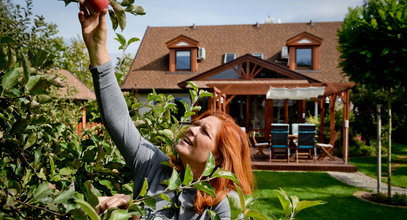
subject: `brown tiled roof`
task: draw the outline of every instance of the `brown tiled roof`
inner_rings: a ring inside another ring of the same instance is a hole
[[[59,88],[58,93],[64,98],[78,100],[96,100],[96,97],[93,91],[80,80],[75,76],[73,74],[66,70],[56,70],[55,73],[59,75],[65,87]]]
[[[247,25],[226,25],[204,26],[196,26],[193,28],[187,26],[169,27],[148,27],[146,31],[142,42],[128,75],[125,81],[121,88],[126,90],[135,89],[179,89],[178,83],[207,71],[223,63],[223,55],[226,53],[236,53],[237,57],[250,53],[255,53],[259,52],[264,54],[264,59],[271,62],[274,62],[279,59],[281,47],[286,45],[287,40],[301,33],[306,32],[316,36],[322,39],[322,43],[320,47],[320,65],[321,69],[316,71],[298,71],[303,75],[308,76],[322,82],[344,82],[348,81],[341,76],[338,66],[339,53],[336,48],[337,46],[337,30],[340,28],[341,22],[314,22],[313,25],[306,23],[261,24],[257,27],[251,24]],[[165,43],[181,35],[183,35],[198,41],[200,46],[206,49],[206,59],[198,63],[198,72],[194,73],[177,72],[173,73],[168,72],[169,60],[169,50]]]

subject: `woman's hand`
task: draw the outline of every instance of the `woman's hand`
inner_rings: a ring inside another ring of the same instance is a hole
[[[89,13],[85,6],[84,0],[80,0],[80,11],[78,15],[80,23],[82,27],[82,33],[85,44],[88,50],[89,55],[90,59],[90,64],[92,67],[100,65],[109,61],[107,46],[107,30],[106,19],[107,9],[99,13]]]
[[[115,194],[117,195],[106,197],[98,197],[99,203],[99,204],[96,208],[97,213],[100,214],[105,212],[108,208],[117,207],[123,207],[127,206],[130,201],[131,197],[129,195],[119,194]]]

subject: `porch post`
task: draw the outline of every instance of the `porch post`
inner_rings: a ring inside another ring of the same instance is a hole
[[[86,107],[84,107],[81,109],[82,115],[82,123],[81,121],[82,125],[82,129],[84,130],[86,127]]]
[[[324,96],[320,98],[319,103],[320,110],[321,114],[320,119],[320,133],[319,135],[320,143],[324,143],[324,130],[325,128],[324,121],[326,109],[325,108],[325,101],[326,97]]]
[[[330,103],[329,102],[330,110],[330,141],[333,137],[333,133],[334,135],[336,121],[335,120],[335,109],[336,95],[334,94],[329,97]]]
[[[346,165],[348,163],[349,139],[349,109],[350,105],[349,94],[349,89],[341,94],[341,99],[343,103],[343,138],[343,152],[344,158],[343,158]]]
[[[271,125],[273,121],[273,100],[270,99],[266,99],[265,104],[265,139],[269,141],[271,129]]]
[[[335,127],[335,109],[336,95],[331,95],[329,98],[330,102],[329,107],[330,105],[330,136],[332,139],[332,134],[334,133]]]

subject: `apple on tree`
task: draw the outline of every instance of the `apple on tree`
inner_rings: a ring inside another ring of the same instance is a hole
[[[109,0],[85,0],[85,7],[92,13],[98,13],[108,8]]]

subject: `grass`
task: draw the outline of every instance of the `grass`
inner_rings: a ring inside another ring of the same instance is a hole
[[[392,147],[392,185],[407,188],[407,145],[393,144]],[[349,159],[350,163],[357,166],[358,170],[373,178],[377,178],[377,157],[354,157]],[[387,156],[382,156],[382,181],[387,182],[387,173],[388,168],[387,163]]]
[[[273,216],[281,217],[282,213],[280,204],[276,196],[271,190],[282,188],[290,195],[296,195],[302,200],[322,200],[328,203],[301,211],[296,217],[296,219],[322,219],[327,220],[331,219],[335,220],[370,219],[407,219],[407,208],[401,208],[378,205],[363,201],[353,196],[353,193],[361,189],[347,185],[331,177],[327,173],[319,172],[310,172],[306,173],[300,172],[283,172],[261,171],[254,171],[257,182],[257,186],[254,195],[257,199],[254,208],[269,216]]]

